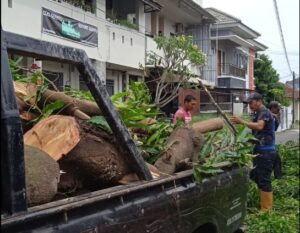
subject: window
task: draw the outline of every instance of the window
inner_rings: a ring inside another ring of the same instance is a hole
[[[133,46],[133,38],[130,39],[131,46]]]
[[[129,75],[129,84],[134,83],[132,82],[137,82],[138,80],[138,76],[133,75]]]
[[[122,43],[126,42],[125,41],[125,37],[123,35],[122,37]]]
[[[49,89],[54,90],[54,88],[49,81],[47,81],[50,80],[60,91],[62,91],[64,90],[64,86],[63,73],[57,72],[47,71],[45,70],[42,72],[43,74],[48,80],[45,80],[49,85]]]
[[[114,80],[107,79],[106,82],[106,89],[109,95],[112,96],[114,93]]]
[[[113,40],[115,40],[115,32],[112,33]]]
[[[86,84],[82,76],[80,74],[79,79],[79,89],[85,91],[89,90],[89,89]]]
[[[12,8],[12,0],[8,0],[8,7],[11,8]]]

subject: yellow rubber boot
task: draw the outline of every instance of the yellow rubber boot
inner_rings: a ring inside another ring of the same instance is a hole
[[[273,194],[272,192],[268,192],[260,191],[260,210],[264,212],[269,210],[272,209],[273,199]]]

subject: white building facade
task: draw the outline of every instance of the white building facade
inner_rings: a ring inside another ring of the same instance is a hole
[[[116,93],[128,88],[128,84],[130,80],[137,80],[141,78],[143,73],[140,69],[140,65],[144,66],[146,49],[145,22],[146,6],[149,12],[159,10],[159,5],[151,1],[145,1],[131,0],[127,1],[126,9],[132,12],[118,12],[121,16],[118,22],[112,19],[106,2],[114,4],[114,8],[118,9],[122,9],[122,1],[118,0],[95,0],[85,1],[90,7],[90,9],[83,9],[79,6],[75,6],[67,1],[55,0],[9,0],[7,1],[1,1],[1,18],[3,31],[6,31],[41,40],[59,44],[84,50],[92,62],[102,81],[107,83],[110,94]],[[94,34],[97,34],[97,40],[96,45],[92,45],[64,37],[53,35],[44,30],[44,23],[43,10],[52,12],[57,18],[61,16],[66,20],[70,18],[82,25],[90,25],[94,28]],[[63,89],[66,85],[78,89],[86,89],[85,85],[81,79],[75,66],[58,62],[40,61],[38,64],[42,66],[43,72],[50,77],[59,78],[59,82],[55,82]],[[22,66],[30,67],[35,62],[34,58],[24,58]],[[131,25],[137,25],[136,29],[129,27]],[[125,24],[129,22],[129,26]]]

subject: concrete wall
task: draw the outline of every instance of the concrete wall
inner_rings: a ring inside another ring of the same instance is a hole
[[[118,64],[134,68],[139,68],[139,63],[144,64],[145,56],[145,38],[144,34],[135,30],[114,24],[106,21],[105,16],[105,0],[97,0],[97,9],[96,14],[90,13],[64,2],[59,3],[55,1],[45,0],[41,0],[37,1],[33,0],[14,0],[12,3],[12,8],[8,7],[7,1],[1,1],[1,14],[2,26],[4,30],[16,33],[30,37],[60,44],[76,48],[83,49],[91,59]],[[98,29],[98,48],[91,47],[63,38],[52,36],[41,32],[42,23],[41,10],[44,7],[68,17],[96,26]],[[138,10],[140,27],[142,32],[145,30],[145,20],[143,10],[143,5],[139,2],[137,6]],[[112,34],[115,33],[116,40],[112,40]],[[133,56],[132,51],[136,51]],[[128,56],[119,56],[123,54]],[[122,39],[124,36],[124,42]]]
[[[164,28],[164,36],[168,37],[170,36],[170,32],[171,33],[175,34],[175,22],[171,21],[171,20],[165,17],[164,18],[163,26]]]

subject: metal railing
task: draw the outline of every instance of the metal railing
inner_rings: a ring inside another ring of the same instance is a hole
[[[218,76],[224,75],[228,75],[237,77],[244,78],[246,77],[246,69],[237,67],[238,66],[228,63],[218,63],[217,72]]]

